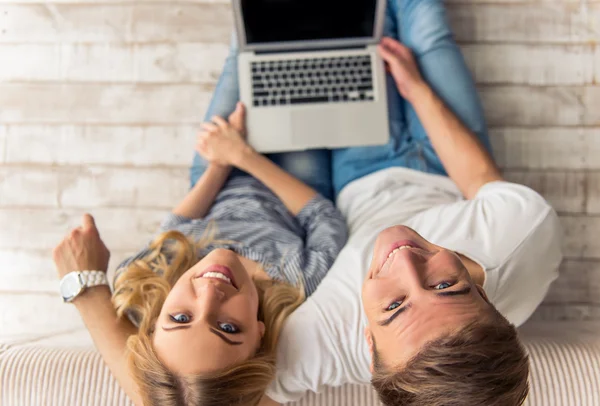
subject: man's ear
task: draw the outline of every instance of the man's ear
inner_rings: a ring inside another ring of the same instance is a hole
[[[373,337],[371,331],[369,327],[365,327],[364,332],[365,339],[367,342],[371,356],[370,372],[373,373],[374,371],[374,367],[373,358],[374,352]]]
[[[482,297],[485,301],[491,304],[491,303],[486,293],[481,285],[475,285],[478,291]]]

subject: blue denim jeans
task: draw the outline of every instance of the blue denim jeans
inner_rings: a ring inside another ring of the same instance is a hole
[[[442,0],[388,0],[384,30],[384,35],[398,40],[412,50],[424,78],[435,92],[468,128],[473,131],[487,149],[491,152],[483,110],[472,78],[450,29]],[[349,182],[379,170],[391,167],[404,167],[435,174],[447,175],[445,170],[411,104],[401,97],[390,74],[387,78],[388,103],[391,138],[385,146],[357,147],[334,150],[332,154],[333,180],[336,196]]]
[[[333,199],[332,177],[331,170],[331,151],[326,149],[299,151],[271,154],[267,155],[272,161],[286,171],[313,188],[325,198]],[[227,58],[221,75],[216,86],[211,102],[205,116],[205,121],[209,121],[215,115],[226,118],[234,111],[239,98],[238,69],[237,61],[238,49],[236,38],[233,34],[229,54]],[[190,171],[191,186],[193,187],[207,167],[207,162],[195,153]],[[242,176],[249,176],[248,174],[235,168],[229,177]]]
[[[401,97],[391,75],[387,75],[388,112],[390,121],[390,140],[386,145],[378,146],[344,148],[331,151],[317,150],[271,154],[270,158],[284,169],[317,190],[325,197],[331,197],[331,189],[337,195],[343,187],[354,180],[379,170],[399,166],[441,175],[447,174],[412,106]],[[384,30],[384,35],[397,39],[413,50],[423,77],[442,100],[481,141],[484,146],[491,152],[483,111],[473,80],[450,30],[442,0],[388,0]],[[234,35],[231,48],[206,116],[207,120],[216,115],[226,117],[234,110],[239,97],[237,66],[237,46]],[[196,153],[191,171],[191,180],[193,186],[207,165]],[[232,176],[242,175],[242,171],[233,171]]]

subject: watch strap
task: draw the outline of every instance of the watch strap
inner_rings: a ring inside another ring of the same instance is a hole
[[[80,272],[83,285],[87,288],[91,287],[104,285],[108,285],[108,280],[105,272],[92,270],[85,270]]]

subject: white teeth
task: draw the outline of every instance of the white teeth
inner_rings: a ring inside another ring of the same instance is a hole
[[[402,246],[395,249],[388,255],[388,259],[392,257],[395,253],[401,250],[406,249],[413,248],[410,246]]]
[[[220,279],[230,284],[231,284],[231,279],[225,275],[219,272],[208,272],[204,274],[203,273],[202,278],[215,278]]]

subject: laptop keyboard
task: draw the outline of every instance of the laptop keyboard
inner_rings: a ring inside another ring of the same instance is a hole
[[[371,101],[375,99],[372,78],[371,55],[358,55],[354,56],[315,58],[269,61],[257,61],[251,63],[253,94],[253,105],[257,107],[314,103],[329,103]]]

